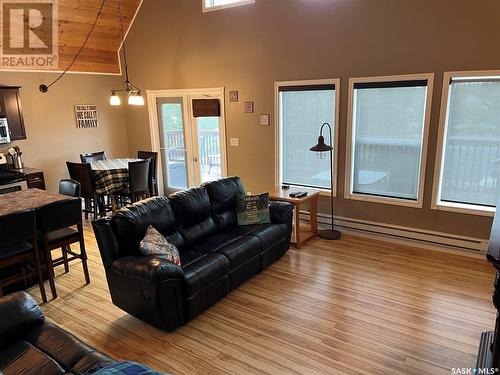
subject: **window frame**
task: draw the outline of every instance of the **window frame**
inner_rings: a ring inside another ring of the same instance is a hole
[[[349,88],[346,141],[346,158],[345,175],[344,198],[346,199],[369,202],[416,208],[422,208],[423,206],[428,144],[432,104],[434,77],[434,73],[421,73],[419,74],[412,74],[383,76],[357,77],[349,79]],[[420,171],[419,175],[416,200],[355,193],[353,191],[353,185],[354,147],[353,132],[355,116],[353,112],[355,95],[354,86],[357,83],[386,82],[389,81],[413,81],[415,80],[428,80],[427,89],[422,139],[422,150],[420,160]]]
[[[274,101],[275,116],[274,117],[276,147],[275,148],[275,188],[281,188],[282,182],[282,159],[281,161],[282,137],[280,111],[280,93],[279,88],[282,86],[302,86],[321,85],[328,84],[335,85],[335,109],[334,118],[335,124],[330,124],[332,127],[334,148],[333,153],[334,158],[333,163],[332,177],[333,181],[333,196],[337,197],[338,173],[338,157],[339,153],[338,149],[339,139],[340,84],[340,78],[332,78],[330,79],[298,80],[290,81],[276,81],[274,85],[275,96]],[[323,196],[330,196],[330,189],[323,189],[315,187],[305,187],[301,185],[289,185],[292,186],[303,187],[312,190],[316,190]],[[318,133],[322,124],[318,124],[317,127]],[[314,139],[311,139],[311,146],[313,145]]]
[[[239,1],[234,3],[223,5],[213,6],[207,7],[206,2],[206,0],[201,0],[202,4],[202,11],[203,13],[220,10],[230,8],[246,5],[253,4],[255,3],[255,0],[237,0]]]
[[[444,202],[440,200],[441,192],[441,185],[444,167],[445,148],[444,143],[446,138],[448,127],[450,80],[454,78],[466,78],[485,77],[500,76],[500,70],[484,70],[480,71],[452,71],[444,72],[443,77],[443,84],[441,98],[438,132],[436,152],[434,168],[433,185],[431,209],[441,211],[445,211],[493,217],[496,211],[496,207],[489,207],[480,205],[465,203]]]

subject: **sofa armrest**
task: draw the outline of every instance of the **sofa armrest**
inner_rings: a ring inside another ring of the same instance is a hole
[[[175,279],[182,278],[184,274],[182,268],[174,264],[161,256],[146,256],[142,257],[131,256],[118,259],[112,262],[111,269],[122,275],[141,279],[156,282],[158,282],[169,279]]]
[[[0,347],[7,345],[36,327],[42,325],[45,319],[44,315],[37,303],[27,292],[16,292],[0,298]]]
[[[293,216],[293,205],[289,203],[285,202],[277,201],[271,201],[269,205],[271,222],[273,223],[277,223],[291,225],[292,220]]]

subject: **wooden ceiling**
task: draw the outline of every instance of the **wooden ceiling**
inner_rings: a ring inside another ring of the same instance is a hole
[[[70,71],[75,72],[81,72],[115,74],[121,74],[119,54],[121,43],[119,13],[117,0],[105,0],[104,6],[96,26],[82,52]],[[102,0],[58,0],[58,51],[59,57],[58,70],[61,71],[65,69],[74,57],[92,26],[99,9]],[[121,0],[122,11],[124,22],[124,31],[126,35],[143,0]]]

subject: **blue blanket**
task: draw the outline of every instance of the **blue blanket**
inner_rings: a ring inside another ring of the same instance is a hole
[[[107,366],[93,373],[92,375],[165,375],[151,369],[151,368],[132,362],[120,362]]]

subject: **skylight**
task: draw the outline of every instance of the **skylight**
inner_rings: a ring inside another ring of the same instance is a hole
[[[203,8],[204,12],[222,9],[232,7],[244,5],[251,4],[255,3],[255,0],[202,0]]]

